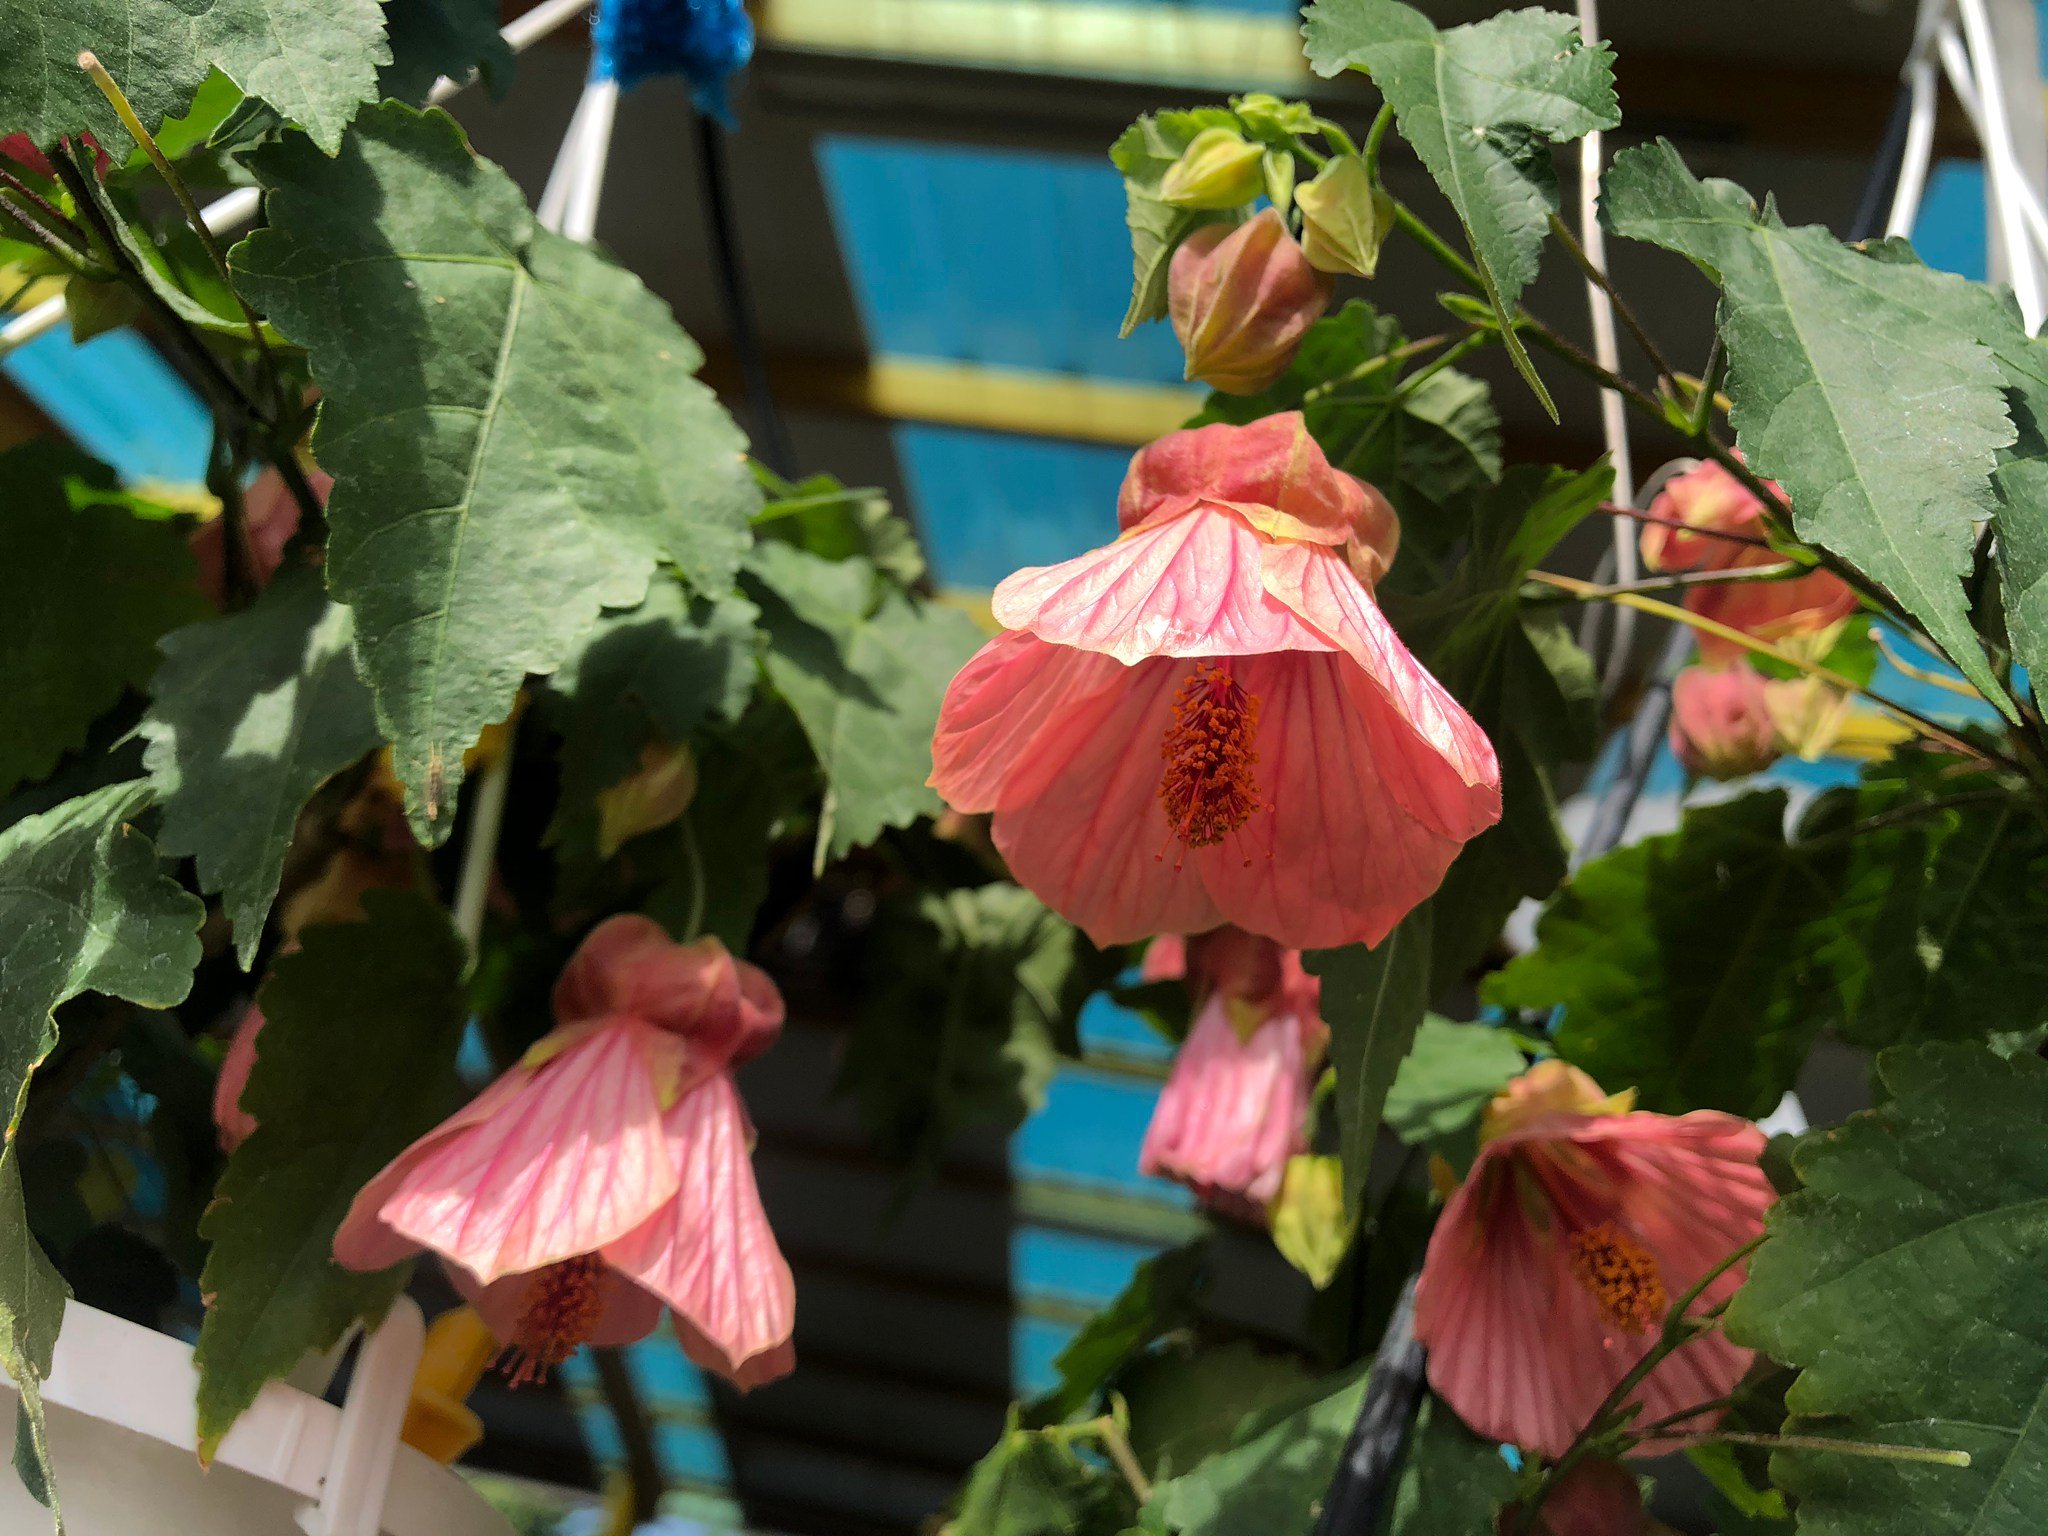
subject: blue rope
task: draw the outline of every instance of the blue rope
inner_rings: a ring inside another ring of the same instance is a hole
[[[730,128],[733,121],[726,89],[730,78],[751,59],[755,32],[741,0],[600,0],[594,32],[596,73],[627,88],[656,75],[679,74],[690,82],[696,108]]]

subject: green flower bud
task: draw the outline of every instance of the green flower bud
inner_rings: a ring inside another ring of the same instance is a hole
[[[1219,126],[1204,129],[1193,138],[1174,165],[1168,169],[1160,183],[1159,200],[1178,207],[1201,210],[1223,210],[1239,207],[1254,200],[1262,190],[1264,151],[1260,145],[1245,141],[1234,129]]]
[[[1310,264],[1324,273],[1349,273],[1366,279],[1374,275],[1381,246],[1394,225],[1393,200],[1374,186],[1361,158],[1344,154],[1331,159],[1311,182],[1296,189],[1295,199],[1302,216],[1302,244]]]
[[[1249,133],[1268,142],[1315,132],[1315,111],[1305,102],[1288,102],[1268,93],[1251,93],[1232,99],[1231,106]]]

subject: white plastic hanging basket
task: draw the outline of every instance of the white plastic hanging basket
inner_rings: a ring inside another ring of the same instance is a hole
[[[511,1536],[511,1526],[455,1473],[398,1440],[424,1335],[420,1312],[402,1298],[360,1353],[347,1404],[340,1409],[283,1382],[269,1383],[224,1440],[209,1471],[197,1461],[196,1373],[189,1345],[73,1301],[67,1306],[50,1377],[43,1388],[58,1493],[70,1536],[437,1536]],[[0,1536],[28,1536],[50,1530],[50,1516],[11,1475],[0,1477]],[[12,1413],[14,1385],[0,1372],[0,1411]]]

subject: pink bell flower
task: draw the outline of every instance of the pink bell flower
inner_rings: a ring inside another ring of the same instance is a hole
[[[1185,353],[1185,376],[1228,394],[1251,395],[1268,388],[1288,369],[1306,333],[1325,311],[1333,293],[1333,277],[1313,267],[1278,211],[1270,207],[1242,225],[1208,224],[1194,231],[1175,251],[1169,266],[1168,304],[1171,322]]]
[[[1186,1183],[1206,1203],[1246,1220],[1264,1223],[1281,1187],[1289,1157],[1308,1150],[1307,1121],[1311,1094],[1329,1034],[1318,1014],[1320,981],[1303,970],[1299,954],[1233,928],[1225,928],[1187,940],[1161,938],[1148,951],[1144,968],[1148,980],[1186,974],[1197,1010],[1193,1026],[1179,1050],[1148,1127],[1140,1155],[1141,1172]]]
[[[300,524],[301,508],[275,468],[265,468],[250,485],[244,496],[244,516],[249,565],[258,589],[267,585],[282,563],[284,550]],[[195,529],[187,541],[198,564],[200,587],[217,608],[224,605],[226,582],[224,519],[217,515]],[[332,488],[332,477],[319,470],[309,469],[306,477],[323,507]]]
[[[217,1075],[212,1107],[219,1145],[223,1153],[231,1153],[256,1130],[258,1123],[255,1117],[241,1107],[240,1100],[257,1056],[257,1037],[265,1025],[265,1017],[253,1002],[247,1007],[233,1034]]]
[[[379,1270],[423,1250],[434,1252],[507,1349],[515,1383],[543,1376],[582,1344],[613,1345],[645,1337],[668,1306],[686,1355],[744,1388],[775,1379],[793,1368],[794,1284],[761,1205],[750,1162],[753,1131],[730,1070],[772,1044],[783,1019],[783,1002],[769,977],[710,938],[680,946],[644,916],[625,915],[600,923],[572,958],[554,990],[555,1029],[465,1108],[415,1142],[359,1192],[333,1241],[336,1261],[352,1270]]]
[[[1569,1469],[1541,1504],[1533,1530],[1534,1536],[1661,1536],[1669,1530],[1649,1514],[1635,1476],[1617,1462],[1590,1456]],[[1498,1524],[1499,1536],[1509,1536],[1518,1529],[1519,1504],[1502,1511]]]
[[[1136,454],[1119,499],[1120,538],[1069,562],[1016,572],[995,590],[991,609],[1008,632],[983,647],[950,684],[934,739],[932,784],[956,811],[992,814],[992,837],[1016,878],[1103,946],[1230,923],[1298,950],[1378,941],[1436,888],[1462,845],[1500,817],[1499,765],[1484,732],[1403,645],[1354,571],[1347,554],[1378,493],[1331,467],[1295,412],[1241,426],[1217,425],[1172,434]]]
[[[1481,1151],[1431,1235],[1416,1296],[1416,1335],[1429,1350],[1428,1376],[1434,1389],[1476,1433],[1552,1457],[1562,1455],[1608,1395],[1656,1342],[1675,1301],[1759,1233],[1774,1191],[1758,1164],[1766,1138],[1749,1122],[1711,1110],[1674,1117],[1628,1110],[1632,1094],[1609,1098],[1583,1073],[1553,1059],[1538,1064],[1496,1096],[1481,1125]],[[1645,1425],[1726,1397],[1753,1359],[1716,1329],[1683,1344],[1651,1371],[1632,1398]],[[1726,1300],[1740,1286],[1746,1264],[1720,1273],[1693,1305],[1697,1313]],[[1686,1433],[1708,1429],[1719,1415],[1701,1414],[1682,1425]],[[1653,1455],[1662,1447],[1652,1439],[1638,1449]]]
[[[1670,521],[1646,525],[1640,540],[1645,563],[1658,572],[1735,571],[1780,563],[1784,557],[1769,548],[1713,535],[1732,534],[1760,540],[1765,534],[1764,505],[1733,473],[1714,461],[1706,461],[1670,481],[1651,504],[1650,514]],[[1788,580],[1698,585],[1687,590],[1683,605],[1696,614],[1773,644],[1819,633],[1847,618],[1859,604],[1852,587],[1830,571],[1818,570]],[[1726,638],[1700,631],[1696,638],[1702,658],[1715,665],[1743,656],[1743,648]]]
[[[1723,781],[1762,771],[1781,756],[1768,685],[1746,661],[1737,661],[1725,667],[1688,666],[1673,681],[1669,741],[1675,755],[1689,772]]]

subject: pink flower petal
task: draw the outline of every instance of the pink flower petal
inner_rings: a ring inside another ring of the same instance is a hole
[[[1773,1192],[1757,1164],[1764,1138],[1756,1128],[1729,1115],[1701,1112],[1677,1118],[1649,1114],[1544,1116],[1487,1144],[1432,1235],[1417,1296],[1416,1333],[1429,1348],[1431,1384],[1476,1432],[1553,1456],[1561,1454],[1603,1399],[1654,1343],[1655,1332],[1632,1334],[1615,1328],[1572,1274],[1566,1235],[1609,1221],[1627,1230],[1655,1257],[1668,1294],[1674,1300],[1759,1232]],[[1753,1358],[1716,1333],[1681,1348],[1652,1372],[1637,1394],[1645,1423],[1727,1395]],[[1739,1265],[1708,1286],[1695,1310],[1724,1300],[1741,1282]],[[1540,1228],[1531,1208],[1549,1213]]]
[[[1228,1000],[1219,994],[1207,1003],[1180,1049],[1147,1130],[1140,1156],[1140,1171],[1185,1182],[1208,1200],[1222,1199],[1234,1209],[1262,1213],[1278,1195],[1288,1157],[1307,1149],[1306,1118],[1310,1087],[1301,1022],[1289,1014],[1275,1015],[1243,1042],[1231,1020]]]
[[[1281,650],[1330,650],[1334,644],[1266,591],[1260,570],[1264,541],[1242,517],[1220,506],[1203,503],[1180,515],[1129,532],[1113,543],[1057,565],[1019,570],[999,584],[992,599],[993,614],[1007,629],[1026,630],[1051,643],[1104,653],[1131,664],[1153,656],[1222,656]]]
[[[1161,934],[1146,947],[1141,964],[1141,980],[1147,983],[1183,979],[1187,974],[1188,939],[1178,934]]]
[[[231,1152],[257,1128],[257,1119],[241,1107],[240,1100],[257,1056],[257,1038],[265,1023],[264,1014],[252,1003],[238,1023],[222,1062],[216,1081],[212,1111],[222,1152]]]
[[[603,1246],[605,1260],[666,1301],[678,1316],[677,1331],[690,1358],[745,1388],[785,1373],[794,1362],[789,1343],[794,1321],[794,1282],[761,1205],[751,1163],[751,1126],[733,1081],[721,1073],[682,1098],[666,1117],[666,1130],[679,1155],[684,1175],[676,1197],[637,1229]]]
[[[622,914],[605,920],[587,936],[565,968],[552,996],[557,1020],[565,1025],[596,1017],[629,1016],[689,1038],[692,1046],[691,1077],[696,1078],[760,1054],[778,1035],[785,1011],[779,993],[765,974],[746,962],[735,960],[717,938],[704,938],[688,945],[676,943],[659,924],[639,914]]]
[[[1118,496],[1118,522],[1126,530],[1176,516],[1199,503],[1231,508],[1268,535],[1338,545],[1353,537],[1363,519],[1377,521],[1381,513],[1369,503],[1378,495],[1354,477],[1332,468],[1297,410],[1268,416],[1241,427],[1222,424],[1170,433],[1135,454]]]
[[[1130,670],[1102,654],[1051,645],[1024,631],[1009,631],[991,641],[973,656],[947,689],[933,743],[934,769],[928,781],[954,809],[969,813],[996,811],[1033,799],[1066,762],[1072,743],[1101,709],[1113,706]]]
[[[662,1118],[661,1085],[676,1082],[682,1048],[673,1036],[637,1020],[619,1019],[596,1028],[535,1069],[516,1068],[443,1130],[428,1134],[359,1196],[336,1241],[337,1258],[346,1265],[375,1244],[356,1217],[373,1189],[381,1195],[374,1216],[390,1234],[464,1266],[484,1283],[598,1249],[642,1223],[672,1197],[682,1174]]]

